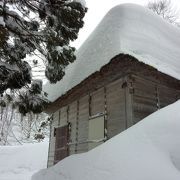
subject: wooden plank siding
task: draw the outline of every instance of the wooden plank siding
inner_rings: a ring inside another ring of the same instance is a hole
[[[133,111],[134,117],[133,124],[135,124],[141,120],[145,117],[149,115],[157,110],[158,110],[157,101],[156,85],[156,84],[150,81],[140,78],[136,77],[133,84],[134,91],[133,98]]]
[[[108,138],[110,138],[126,129],[126,122],[125,105],[125,91],[122,87],[122,83],[123,83],[122,79],[120,79],[106,86],[107,107],[107,134]]]
[[[88,149],[88,142],[87,144],[88,136],[88,128],[89,112],[89,96],[87,95],[79,99],[79,107],[78,120],[77,127],[78,125],[77,132],[78,130],[77,135],[77,142],[78,140],[77,148],[76,152],[78,153],[82,153],[87,151]]]
[[[159,98],[160,108],[162,108],[178,100],[180,95],[180,93],[177,93],[179,92],[171,88],[163,86],[164,85],[160,85],[158,86],[159,92]]]
[[[135,75],[157,83],[157,84],[161,84],[174,89],[179,89],[180,91],[180,81],[176,79],[158,71],[158,70],[139,61],[135,58],[129,55],[125,54],[119,54],[111,59],[109,63],[104,66],[98,71],[92,74],[77,85],[68,91],[68,92],[61,96],[47,107],[46,112],[51,113],[49,114],[53,113],[63,106],[71,104],[72,102],[77,100],[81,97],[93,92],[98,89],[106,86],[116,80],[120,79],[129,75]]]
[[[55,147],[55,140],[54,131],[55,127],[58,127],[59,125],[59,111],[57,111],[53,114],[53,118],[50,125],[50,137],[49,142],[50,140],[49,145],[48,160],[47,167],[53,166],[54,164]]]
[[[136,76],[134,76],[133,79],[133,90],[134,88],[133,97],[133,114],[134,118],[133,123],[134,124],[138,122],[149,115],[161,108],[162,108],[172,103],[173,103],[179,99],[180,91],[174,88],[165,86],[165,85],[155,82]]]
[[[133,124],[134,119],[133,106],[133,94],[134,92],[133,83],[132,79],[128,76],[124,78],[124,83],[122,84],[122,88],[124,88],[125,92],[125,107],[126,123],[126,129],[132,126]]]
[[[55,145],[54,128],[60,126],[67,125],[69,122],[71,126],[69,133],[69,155],[88,151],[88,131],[89,119],[94,116],[103,115],[105,118],[105,129],[107,129],[107,137],[108,139],[114,136],[123,131],[134,124],[135,124],[150,114],[167,105],[176,101],[180,96],[180,91],[176,89],[159,84],[156,81],[154,82],[136,75],[128,75],[112,82],[105,86],[95,90],[82,97],[71,103],[66,106],[61,107],[58,111],[53,114],[53,120],[51,126],[50,143],[48,159],[48,167],[52,166],[54,161]]]
[[[60,111],[60,121],[59,126],[61,126],[59,127],[64,126],[68,124],[68,106],[65,106],[61,108]]]
[[[61,160],[67,157],[68,155],[69,157],[69,149],[68,145],[69,137],[69,126],[67,125],[63,126],[61,126],[56,128],[55,134],[56,138],[55,147],[54,164],[58,163]]]
[[[69,145],[69,154],[72,155],[70,154],[74,154],[76,153],[76,149],[77,133],[77,127],[78,129],[77,124],[77,101],[75,101],[69,105],[69,121],[70,125],[71,129],[70,127],[69,138],[69,143],[71,143],[71,145]]]
[[[105,106],[104,102],[105,104],[104,95],[104,88],[101,88],[95,91],[90,94],[90,116],[93,116],[99,114],[105,113]]]
[[[123,131],[152,113],[165,106],[176,101],[180,96],[180,81],[158,71],[152,67],[146,65],[138,61],[134,58],[128,55],[120,55],[113,58],[110,63],[102,67],[100,71],[94,73],[54,102],[52,104],[47,111],[53,113],[54,118],[51,126],[50,143],[48,159],[48,167],[53,166],[55,146],[54,127],[61,126],[70,123],[71,127],[69,131],[69,154],[80,153],[88,151],[88,142],[89,120],[95,116],[103,115],[105,119],[105,123],[104,123],[106,135],[108,139]]]

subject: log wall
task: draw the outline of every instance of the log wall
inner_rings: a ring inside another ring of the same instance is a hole
[[[167,86],[160,84],[155,83],[157,82],[153,82],[144,78],[138,77],[139,76],[134,76],[133,81],[133,90],[134,88],[133,97],[133,124],[137,123],[138,122],[147,116],[160,109],[178,100],[180,96],[180,91],[171,87],[167,87]]]
[[[105,122],[105,135],[108,139],[112,137],[138,122],[148,115],[161,108],[174,102],[180,98],[180,81],[159,72],[157,70],[138,61],[134,58],[128,55],[120,55],[113,58],[109,64],[104,66],[100,71],[93,74],[79,84],[57,100],[50,106],[47,112],[53,113],[53,120],[51,124],[50,142],[48,160],[48,167],[52,166],[54,162],[55,145],[54,128],[69,124],[70,122],[69,135],[69,155],[88,151],[88,130],[89,120],[95,117],[104,116]]]

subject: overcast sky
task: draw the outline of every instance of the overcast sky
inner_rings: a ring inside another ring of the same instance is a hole
[[[76,47],[77,48],[81,45],[94,29],[97,25],[102,19],[109,10],[113,7],[119,4],[126,3],[131,3],[138,4],[144,6],[150,1],[150,0],[86,0],[86,6],[88,7],[88,11],[84,19],[85,23],[83,28],[80,32],[77,40],[72,45]],[[180,0],[171,0],[174,5],[174,7],[180,10]],[[151,0],[152,1],[154,0]]]

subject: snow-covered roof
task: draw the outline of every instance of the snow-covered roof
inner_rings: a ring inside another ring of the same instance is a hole
[[[115,7],[108,13],[94,31],[77,52],[77,60],[72,64],[68,66],[65,72],[66,74],[62,80],[55,85],[51,85],[48,83],[44,86],[44,90],[49,93],[49,98],[52,102],[78,84],[87,77],[98,70],[107,63],[115,56],[121,53],[129,54],[141,61],[156,68],[160,71],[176,78],[180,80],[180,29],[179,29],[168,23],[158,16],[154,14],[149,10],[142,6],[131,4],[124,4]]]
[[[86,153],[70,156],[66,158],[51,168],[46,169],[39,172],[33,176],[32,180],[51,180],[49,179],[57,180],[61,179],[62,180],[180,180],[180,140],[179,142],[180,135],[180,101],[177,102],[158,111],[146,118],[127,130],[112,138],[105,143]]]

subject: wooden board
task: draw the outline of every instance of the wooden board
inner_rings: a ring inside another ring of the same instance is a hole
[[[60,111],[60,122],[59,126],[62,126],[67,125],[68,121],[68,118],[67,120],[68,116],[68,111],[67,113],[68,109],[67,110],[68,106],[65,106],[61,108]]]
[[[158,98],[156,85],[155,83],[139,77],[135,77],[133,84],[134,91],[133,98],[133,111],[134,117],[133,124],[135,124],[158,109]]]
[[[118,80],[106,86],[107,107],[107,132],[108,138],[110,138],[116,135],[126,129],[126,123],[125,104],[125,92],[123,88],[122,87],[122,80]]]
[[[68,134],[69,131],[68,126],[62,126],[64,127],[59,127],[54,130],[56,130],[55,134],[56,140],[55,145],[55,149],[54,164],[55,164],[69,155],[68,142],[69,135]]]
[[[180,92],[172,88],[159,84],[156,78],[154,82],[145,78],[147,77],[140,77],[136,75],[132,75],[132,88],[129,84],[129,80],[126,75],[120,79],[107,84],[99,89],[94,90],[86,93],[86,95],[82,97],[81,96],[71,103],[63,107],[58,111],[54,115],[54,119],[51,126],[50,146],[49,150],[48,161],[48,166],[51,166],[54,160],[55,144],[55,139],[53,135],[54,131],[54,127],[66,125],[69,121],[71,124],[71,130],[69,135],[69,139],[72,144],[69,147],[69,154],[85,152],[88,150],[88,144],[89,118],[99,113],[105,112],[105,120],[105,127],[107,127],[107,134],[108,138],[110,138],[143,119],[145,117],[157,110],[167,105],[176,101],[180,96]],[[122,86],[126,82],[128,86]]]
[[[153,82],[144,78],[138,77],[139,76],[134,76],[134,86],[133,103],[134,123],[134,124],[138,122],[147,116],[158,110],[160,108],[162,108],[170,104],[175,102],[178,98],[179,91],[175,89],[156,82]]]
[[[74,102],[69,105],[69,116],[68,120],[70,124],[71,128],[70,127],[69,142],[73,144],[74,145],[69,145],[69,151],[70,155],[73,154],[77,153],[76,152],[76,145],[74,144],[77,140],[77,101]]]
[[[50,167],[54,165],[54,161],[55,147],[55,142],[54,131],[55,127],[58,127],[59,123],[59,111],[56,111],[53,115],[53,120],[51,121],[50,128],[50,137],[49,148],[48,157],[48,161],[47,166]]]
[[[86,152],[88,149],[88,143],[79,144],[81,143],[79,142],[86,142],[88,139],[88,128],[89,112],[89,96],[87,96],[89,95],[85,96],[80,99],[79,100],[79,111],[78,116],[79,114],[78,120],[77,127],[78,125],[77,131],[78,129],[77,138],[78,143],[77,146],[77,153],[79,153]]]
[[[104,102],[105,104],[104,95],[104,88],[101,88],[97,90],[90,94],[90,116],[93,116],[97,114],[104,113],[105,109],[105,105]]]
[[[159,90],[159,95],[160,107],[162,108],[176,101],[177,99],[178,101],[178,92],[174,89],[170,88],[160,85],[158,86]]]

